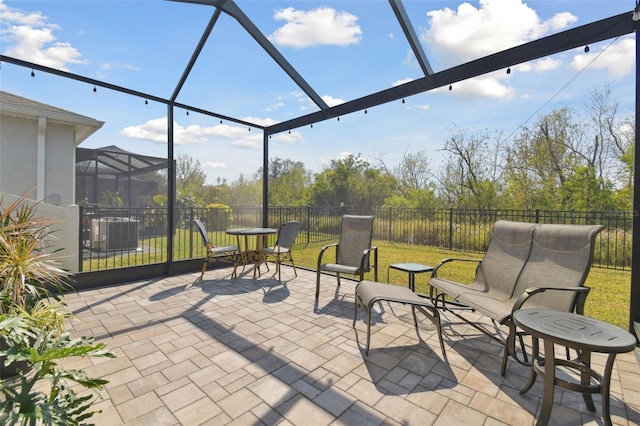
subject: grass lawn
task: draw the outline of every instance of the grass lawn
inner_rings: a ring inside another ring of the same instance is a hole
[[[586,315],[612,323],[624,329],[628,329],[630,301],[630,271],[625,271],[597,268],[592,268],[586,281],[586,286],[592,288],[586,303],[585,311]],[[379,246],[379,281],[387,281],[387,269],[390,264],[404,262],[414,262],[429,265],[436,265],[440,260],[450,257],[458,257],[479,259],[483,254],[451,251],[422,246],[390,245]],[[307,246],[297,245],[292,249],[296,265],[310,269],[315,270],[317,266],[317,259],[321,246]],[[448,268],[446,277],[461,282],[472,282],[475,270],[475,263],[458,263],[457,268]],[[430,277],[430,273],[416,274],[416,291],[423,293],[428,293],[427,281]],[[406,285],[408,279],[407,274],[399,271],[391,270],[389,280],[393,283]],[[332,261],[333,249],[328,249],[322,262]],[[369,272],[364,278],[373,280],[373,273]]]

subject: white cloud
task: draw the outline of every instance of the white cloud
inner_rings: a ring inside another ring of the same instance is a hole
[[[515,89],[502,83],[493,75],[487,75],[454,83],[450,92],[448,86],[436,89],[432,92],[437,93],[449,92],[456,97],[465,99],[478,98],[509,99],[515,96]]]
[[[290,144],[303,142],[305,140],[301,132],[293,131],[289,133],[281,133],[273,136],[272,142]]]
[[[463,3],[455,10],[447,8],[426,13],[430,18],[430,28],[421,33],[421,39],[428,48],[432,49],[436,58],[447,66],[453,66],[537,39],[553,31],[560,31],[578,20],[575,16],[567,12],[557,14],[543,22],[537,13],[521,0],[479,0],[479,9],[468,3]]]
[[[45,25],[46,19],[40,12],[26,13],[22,12],[17,9],[13,9],[8,6],[1,0],[0,1],[0,21],[18,24],[34,26],[41,26]]]
[[[141,68],[131,64],[126,64],[115,62],[113,63],[103,63],[100,65],[100,69],[104,71],[109,71],[122,69],[132,71],[139,71],[143,70]]]
[[[274,19],[288,22],[270,35],[269,39],[277,45],[299,48],[321,45],[330,45],[345,46],[360,42],[362,31],[357,23],[358,17],[347,12],[339,12],[332,8],[326,7],[321,7],[308,11],[302,11],[289,7],[275,12]]]
[[[53,30],[59,29],[57,25],[47,23],[47,18],[38,12],[30,13],[23,13],[17,9],[11,8],[3,2],[0,2],[0,21],[2,25],[0,29],[0,35],[6,48],[3,53],[6,55],[62,70],[68,71],[68,64],[83,64],[87,62],[82,59],[82,54],[68,42],[57,42]]]
[[[537,60],[533,62],[533,69],[538,72],[554,70],[559,68],[561,64],[559,60],[547,57]]]
[[[393,88],[394,87],[399,86],[403,84],[407,83],[414,80],[413,78],[403,78],[405,79],[398,80],[392,83]]]
[[[225,163],[223,162],[216,162],[210,161],[206,161],[202,164],[203,168],[210,169],[218,169],[225,168],[227,167]]]
[[[267,107],[265,110],[268,112],[276,111],[277,110],[284,107],[286,104],[283,102],[279,102],[272,104],[273,105]]]
[[[254,132],[253,136],[246,128],[224,124],[212,126],[189,125],[185,127],[174,121],[174,142],[178,144],[201,143],[209,141],[209,137],[217,137],[225,139],[234,139],[234,141],[247,139],[252,140],[258,138],[261,144],[262,139],[261,132]],[[119,134],[126,137],[150,141],[163,144],[167,142],[167,118],[164,117],[150,120],[145,123],[138,125],[125,127]]]
[[[589,68],[602,69],[606,69],[610,76],[618,78],[633,72],[635,64],[635,39],[631,36],[626,36],[607,48],[603,46],[598,53],[592,48],[589,54],[579,54],[574,57],[571,63],[572,68],[578,71],[583,69],[588,64]],[[598,57],[596,56],[600,53],[603,53]],[[606,51],[602,51],[606,48]]]
[[[246,137],[234,140],[231,143],[232,146],[240,148],[253,149],[257,149],[262,147],[263,140],[261,135],[258,135],[258,138],[254,137]]]
[[[247,116],[247,117],[242,118],[242,120],[248,122],[253,123],[257,125],[264,126],[268,126],[273,125],[279,123],[276,120],[268,118],[263,118]]]
[[[421,33],[421,39],[436,60],[446,67],[454,66],[538,39],[550,33],[562,30],[578,20],[575,16],[567,12],[558,13],[547,20],[542,20],[534,10],[521,0],[480,0],[477,8],[468,2],[460,4],[456,10],[445,8],[426,13],[430,20],[430,27]],[[504,82],[510,77],[502,70],[501,71],[453,84],[453,95],[464,98],[479,97],[501,99],[509,99],[515,96],[515,89]],[[557,69],[561,64],[560,59],[544,58],[539,60],[512,66],[512,72],[542,72]],[[441,87],[440,92],[449,90]]]
[[[345,102],[345,100],[337,98],[327,95],[320,96],[330,108],[331,107],[341,104]]]
[[[263,140],[263,132],[255,129],[251,130],[244,126],[221,124],[212,126],[190,125],[185,127],[174,121],[173,127],[175,144],[182,145],[196,143],[200,144],[210,142],[212,138],[227,140],[231,146],[246,149],[257,149],[262,148]],[[126,127],[119,132],[121,136],[149,141],[163,144],[167,143],[167,117],[150,120],[142,124]],[[298,143],[304,140],[302,134],[295,132],[280,134],[273,137],[274,142],[287,143]],[[276,120],[252,117],[244,117],[245,121],[263,125],[277,124]],[[219,168],[226,167],[223,163],[211,163],[208,168]]]

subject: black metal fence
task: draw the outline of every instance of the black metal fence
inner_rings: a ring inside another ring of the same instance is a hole
[[[383,207],[365,211],[355,207],[275,206],[268,209],[268,226],[275,228],[286,221],[297,220],[303,224],[296,243],[306,245],[320,245],[337,240],[340,231],[341,215],[346,214],[375,215],[374,236],[376,244],[432,246],[445,249],[480,253],[487,250],[492,225],[499,219],[541,223],[601,224],[606,226],[596,241],[594,266],[615,269],[629,270],[631,265],[631,232],[633,213],[617,211],[478,210],[468,209],[419,209]],[[83,270],[98,270],[166,261],[167,233],[167,209],[100,209],[83,209],[82,219],[84,256]],[[193,223],[193,217],[202,220],[214,245],[229,245],[236,241],[224,231],[230,228],[253,227],[262,226],[262,206],[224,209],[191,208],[176,210],[176,221],[173,256],[175,260],[203,257],[202,241]]]

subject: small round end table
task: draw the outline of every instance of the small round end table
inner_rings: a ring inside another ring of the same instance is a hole
[[[520,394],[526,393],[534,384],[538,373],[542,374],[544,381],[543,401],[537,425],[547,425],[553,404],[555,385],[574,391],[581,392],[589,411],[596,411],[591,394],[600,393],[602,398],[602,414],[605,424],[611,425],[609,399],[611,374],[616,354],[632,351],[636,345],[636,339],[632,334],[612,324],[574,313],[539,309],[524,309],[514,312],[513,317],[514,323],[532,336],[532,362],[529,380]],[[579,360],[556,359],[554,353],[554,344],[574,349],[579,353]],[[591,368],[591,352],[604,353],[608,354],[603,376]],[[567,380],[556,377],[556,365],[577,373],[580,377],[580,382]],[[543,339],[544,357],[539,356],[539,339]]]
[[[390,269],[393,269],[409,273],[408,274],[409,278],[408,284],[411,291],[415,292],[415,274],[429,272],[434,271],[434,267],[417,263],[409,262],[405,262],[403,263],[397,263],[389,265],[387,272],[387,284],[389,281],[389,273]]]

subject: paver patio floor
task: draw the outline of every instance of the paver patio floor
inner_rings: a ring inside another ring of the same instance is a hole
[[[314,306],[315,272],[298,269],[297,279],[290,268],[283,267],[281,284],[269,274],[253,280],[251,271],[229,280],[230,269],[209,270],[203,281],[195,282],[199,273],[136,282],[67,294],[66,302],[78,319],[72,326],[78,334],[95,336],[118,356],[114,359],[84,359],[73,362],[92,376],[109,379],[97,407],[104,411],[90,419],[99,425],[223,425],[332,425],[533,425],[541,404],[542,378],[523,396],[519,395],[530,370],[510,360],[506,377],[500,376],[501,346],[449,313],[442,318],[447,360],[443,359],[434,327],[427,319],[421,325],[422,342],[416,336],[408,306],[384,303],[376,306],[369,356],[363,355],[367,328],[360,308],[355,332],[352,326],[355,282],[345,280],[337,292],[334,277],[323,276],[319,306]],[[617,356],[611,387],[611,409],[614,425],[640,424],[640,370],[634,352]],[[556,389],[551,424],[601,424],[599,395],[594,396],[597,412],[589,413],[580,394]],[[594,353],[596,370],[604,365],[604,357]]]

